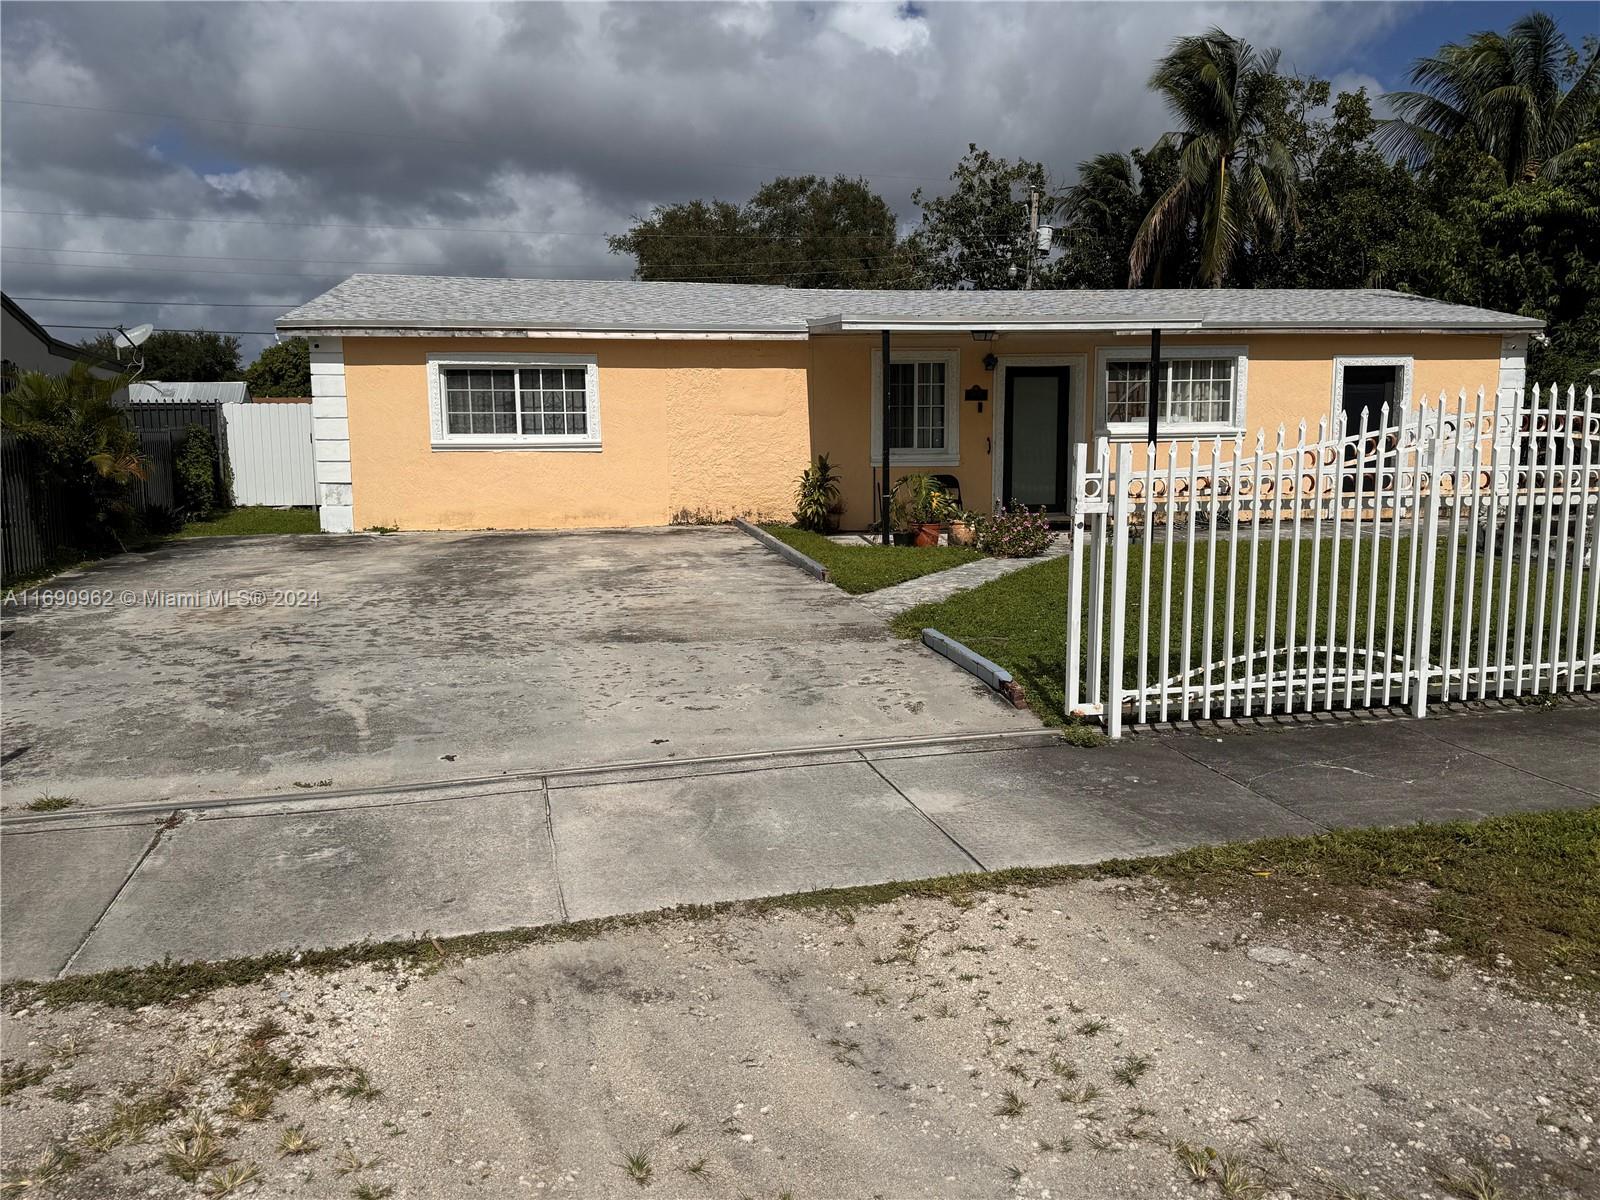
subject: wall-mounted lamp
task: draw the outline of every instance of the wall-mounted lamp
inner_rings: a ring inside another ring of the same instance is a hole
[[[997,335],[995,330],[972,330],[972,336],[975,341],[986,342],[993,341]]]
[[[966,401],[976,403],[978,412],[982,412],[984,403],[988,397],[988,391],[980,385],[975,384],[965,390],[964,397]]]
[[[982,363],[985,369],[991,373],[996,369],[998,362],[997,356],[990,352],[984,356]]]

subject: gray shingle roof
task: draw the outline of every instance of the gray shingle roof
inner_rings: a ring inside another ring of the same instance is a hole
[[[828,290],[706,283],[647,283],[634,281],[523,279],[358,274],[277,320],[284,331],[560,330],[801,334],[852,324],[929,322],[999,327],[1045,322],[1091,325],[1190,324],[1199,328],[1275,328],[1348,329],[1390,328],[1516,330],[1542,328],[1537,320],[1385,290],[1284,290],[1258,289],[1074,290],[1021,292]]]

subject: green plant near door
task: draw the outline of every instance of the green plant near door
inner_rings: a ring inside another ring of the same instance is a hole
[[[832,529],[839,502],[838,474],[830,465],[827,454],[819,455],[816,463],[808,466],[801,474],[796,484],[794,521],[795,527],[812,532],[825,533]]]

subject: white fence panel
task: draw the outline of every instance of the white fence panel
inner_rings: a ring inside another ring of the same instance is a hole
[[[224,404],[228,447],[232,467],[235,503],[242,505],[307,506],[317,503],[312,434],[312,406],[308,403],[253,402]]]
[[[1133,446],[1079,445],[1067,631],[1066,696],[1069,715],[1098,716],[1115,737],[1125,723],[1275,715],[1399,704],[1422,717],[1430,700],[1471,700],[1593,689],[1600,606],[1600,414],[1592,391],[1516,391],[1362,411],[1356,429],[1324,421],[1309,440],[1307,428],[1145,445],[1136,465]]]

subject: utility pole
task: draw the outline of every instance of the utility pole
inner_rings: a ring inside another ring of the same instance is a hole
[[[1029,230],[1026,248],[1027,262],[1027,272],[1025,282],[1025,290],[1031,290],[1033,280],[1034,264],[1038,239],[1037,235],[1039,214],[1038,209],[1038,190],[1030,185],[1029,194]]]

